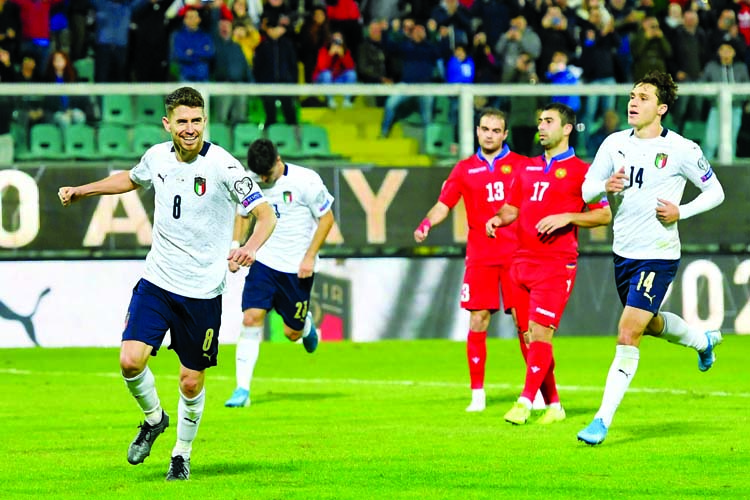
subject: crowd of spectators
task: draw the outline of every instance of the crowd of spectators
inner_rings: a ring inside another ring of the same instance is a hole
[[[627,83],[654,69],[668,70],[678,83],[712,81],[722,77],[720,47],[727,46],[733,50],[733,75],[742,73],[735,66],[750,64],[750,0],[202,0],[0,0],[0,82],[38,81],[55,82],[78,81],[74,70],[56,74],[54,58],[74,67],[79,59],[94,59],[93,82],[179,82],[312,83],[528,83]],[[11,114],[21,123],[75,121],[95,118],[97,107],[56,99],[20,104],[34,111],[18,113],[18,102],[0,102],[0,123]],[[518,153],[527,153],[532,144],[538,101],[531,97],[509,99],[501,95],[478,101],[510,111],[510,130]],[[615,105],[615,96],[559,97],[575,107],[590,134],[583,134],[586,142]],[[403,103],[414,99],[425,124],[432,120],[434,101],[432,96],[378,98],[377,104],[386,107],[380,133],[387,137]],[[672,111],[675,125],[688,120],[705,120],[711,107],[710,100],[684,96]],[[277,105],[286,122],[296,123],[297,97],[262,97],[268,125],[277,119]],[[216,113],[230,124],[247,120],[245,98],[217,100]],[[301,105],[339,106],[337,99],[308,97]],[[455,102],[450,103],[450,116],[456,118]],[[352,106],[349,96],[340,105]]]

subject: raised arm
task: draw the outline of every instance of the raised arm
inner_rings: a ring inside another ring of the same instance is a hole
[[[79,186],[71,187],[67,186],[59,188],[58,192],[58,196],[63,206],[68,206],[82,198],[103,195],[120,194],[131,191],[140,186],[130,179],[129,171],[121,171],[101,180]]]

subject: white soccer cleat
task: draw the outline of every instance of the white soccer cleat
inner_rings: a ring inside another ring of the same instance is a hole
[[[485,410],[486,406],[486,397],[484,389],[472,389],[472,399],[470,405],[466,408],[466,412],[481,412]]]

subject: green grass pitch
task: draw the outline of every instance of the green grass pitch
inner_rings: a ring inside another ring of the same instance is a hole
[[[617,414],[606,442],[594,448],[576,441],[576,433],[590,421],[599,404],[615,342],[612,337],[583,338],[563,337],[555,340],[556,374],[568,420],[551,426],[512,426],[501,419],[520,391],[525,373],[516,341],[495,339],[488,341],[487,411],[475,415],[463,411],[470,400],[464,343],[441,340],[323,343],[313,356],[305,353],[301,345],[263,343],[249,408],[227,409],[222,406],[234,387],[234,346],[222,346],[218,366],[207,371],[207,404],[193,452],[191,481],[177,484],[164,481],[176,428],[178,358],[165,348],[151,362],[162,404],[172,417],[172,426],[159,438],[145,464],[130,466],[125,453],[143,417],[118,374],[118,349],[6,349],[1,351],[0,444],[0,498],[141,499],[318,499],[521,499],[525,498],[616,499],[750,498],[750,378],[748,368],[750,337],[728,336],[717,351],[718,361],[708,373],[699,373],[694,351],[650,338],[643,340],[639,370]]]

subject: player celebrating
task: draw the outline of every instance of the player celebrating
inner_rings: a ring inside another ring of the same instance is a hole
[[[334,223],[332,208],[333,199],[317,173],[309,169],[283,162],[273,142],[267,139],[257,139],[248,149],[248,167],[255,174],[251,177],[263,187],[264,194],[276,211],[278,222],[274,232],[264,246],[258,251],[256,261],[251,267],[246,278],[242,299],[243,320],[236,348],[236,375],[237,387],[224,405],[228,407],[245,407],[250,405],[250,384],[257,359],[267,311],[273,308],[283,317],[285,337],[296,342],[300,337],[307,352],[314,352],[319,342],[309,305],[318,253]],[[247,216],[243,211],[244,218],[238,214],[235,235],[238,240],[246,234]]]
[[[581,188],[588,165],[576,157],[573,148],[569,147],[569,137],[575,125],[575,115],[572,109],[562,103],[551,103],[544,108],[538,120],[539,140],[545,151],[544,155],[533,159],[516,175],[506,203],[497,214],[486,222],[486,234],[496,238],[496,231],[518,219],[519,247],[514,257],[511,276],[515,288],[513,292],[520,329],[528,325],[529,345],[525,386],[518,400],[504,416],[505,420],[516,425],[525,424],[530,416],[533,398],[545,379],[551,376],[554,366],[552,339],[574,285],[577,266],[577,239],[578,227],[593,227],[608,224],[611,219],[611,212],[605,201],[589,205],[588,212],[581,194]],[[563,420],[565,415],[556,390],[550,396],[549,407],[537,423],[547,424]]]
[[[466,412],[482,412],[486,406],[486,396],[484,388],[487,331],[492,314],[500,309],[500,292],[505,312],[509,314],[514,306],[510,292],[509,265],[517,244],[516,227],[510,226],[502,229],[495,240],[488,239],[485,234],[484,222],[503,206],[513,175],[528,159],[513,152],[503,143],[508,136],[505,113],[497,109],[488,108],[482,111],[476,132],[480,147],[476,154],[459,162],[453,169],[444,185],[437,201],[414,232],[415,241],[421,243],[426,239],[431,228],[445,220],[454,206],[463,198],[469,227],[466,251],[466,266],[461,292],[461,306],[470,312],[470,322],[467,340],[467,352],[472,398]],[[521,334],[521,347],[525,357],[526,344]]]
[[[592,422],[578,434],[578,439],[590,445],[597,445],[604,441],[616,411],[638,367],[640,341],[643,335],[649,335],[695,349],[698,353],[698,367],[702,372],[711,368],[715,358],[714,348],[723,340],[719,331],[704,332],[688,325],[682,318],[672,313],[660,311],[660,307],[677,271],[681,253],[677,222],[720,205],[724,198],[723,189],[700,149],[695,143],[662,126],[662,120],[676,100],[677,87],[668,73],[652,72],[635,83],[630,93],[628,119],[631,129],[614,133],[606,138],[596,155],[583,187],[584,199],[596,199],[606,192],[613,201],[614,221],[614,235],[613,248],[616,286],[624,309],[619,320],[616,353],[608,373],[601,405]],[[695,199],[686,204],[679,205],[687,179],[702,191]]]
[[[161,121],[173,140],[149,148],[135,167],[90,184],[74,187],[61,187],[58,194],[63,206],[90,196],[125,193],[141,187],[154,187],[155,199],[152,247],[147,256],[144,275],[134,288],[127,314],[120,352],[120,366],[126,385],[146,416],[138,434],[128,449],[128,461],[132,464],[141,464],[150,453],[154,441],[169,426],[169,416],[162,408],[155,386],[154,376],[147,365],[150,356],[156,356],[168,329],[171,333],[171,346],[180,358],[177,441],[172,453],[166,480],[185,480],[189,479],[191,449],[201,420],[205,402],[205,369],[217,364],[221,310],[221,295],[225,286],[227,260],[243,267],[252,264],[257,251],[270,235],[276,222],[275,214],[241,164],[223,149],[202,139],[206,121],[203,97],[191,87],[182,87],[165,98],[166,115]],[[258,221],[252,236],[243,247],[230,250],[232,223],[238,202],[252,212]]]

